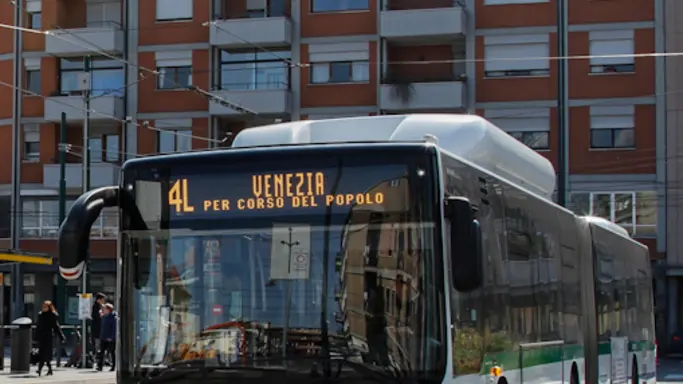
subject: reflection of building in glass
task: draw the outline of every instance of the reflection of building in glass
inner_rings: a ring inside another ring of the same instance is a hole
[[[410,357],[410,351],[405,350],[412,336],[411,314],[415,312],[414,303],[417,299],[417,275],[419,251],[419,228],[408,218],[410,210],[410,195],[407,179],[398,179],[380,183],[371,189],[370,193],[384,193],[385,199],[383,205],[366,205],[354,207],[345,230],[343,256],[339,261],[340,277],[339,301],[342,315],[338,318],[354,344],[368,354],[368,358],[380,364],[389,364],[389,359],[398,364]]]

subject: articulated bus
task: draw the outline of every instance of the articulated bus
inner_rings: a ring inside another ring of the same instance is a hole
[[[59,274],[67,280],[80,279],[88,258],[90,227],[104,208],[113,207],[120,212],[118,283],[117,383],[271,382],[324,383],[390,382],[401,383],[655,383],[655,353],[650,262],[647,248],[630,238],[624,229],[600,218],[578,216],[552,202],[556,174],[550,162],[483,118],[469,115],[418,114],[289,122],[247,129],[237,134],[231,148],[139,158],[124,163],[119,185],[90,190],[75,201],[59,232]]]

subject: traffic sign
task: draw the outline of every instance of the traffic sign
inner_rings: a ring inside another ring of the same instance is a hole
[[[219,315],[223,313],[223,311],[222,306],[218,304],[214,304],[212,307],[212,313],[215,315]]]

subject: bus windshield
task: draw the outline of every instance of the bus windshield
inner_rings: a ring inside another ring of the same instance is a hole
[[[382,367],[382,374],[393,372],[411,373],[426,378],[445,369],[445,349],[443,311],[443,272],[434,211],[434,197],[426,163],[387,160],[369,164],[358,159],[330,156],[316,160],[261,160],[257,165],[196,167],[170,165],[166,170],[136,171],[137,179],[131,180],[139,208],[150,224],[150,231],[124,231],[124,270],[136,283],[124,290],[121,300],[132,304],[132,311],[121,320],[132,334],[123,338],[123,356],[136,371],[163,368],[190,361],[217,367],[241,365],[310,368],[316,359],[338,357],[355,364]],[[151,194],[162,193],[162,210],[157,212]]]

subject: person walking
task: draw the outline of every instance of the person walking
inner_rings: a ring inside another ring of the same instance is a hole
[[[47,300],[42,303],[42,311],[38,314],[37,329],[38,354],[39,360],[37,373],[40,377],[43,366],[46,364],[48,368],[47,376],[53,374],[51,363],[53,352],[53,346],[54,334],[58,335],[63,344],[65,337],[60,327],[58,319],[58,315],[52,302]]]
[[[116,326],[116,319],[117,315],[112,304],[106,303],[103,308],[102,324],[100,336],[101,346],[98,357],[98,362],[97,371],[103,371],[105,353],[109,353],[111,357],[111,367],[110,371],[114,371],[116,362],[115,352]]]
[[[102,314],[103,306],[106,300],[106,296],[102,293],[97,293],[95,296],[95,301],[93,305],[91,313],[90,330],[91,332],[90,337],[92,344],[93,348],[93,352],[92,357],[97,356],[97,352],[101,347],[100,342],[100,338],[102,318]]]

